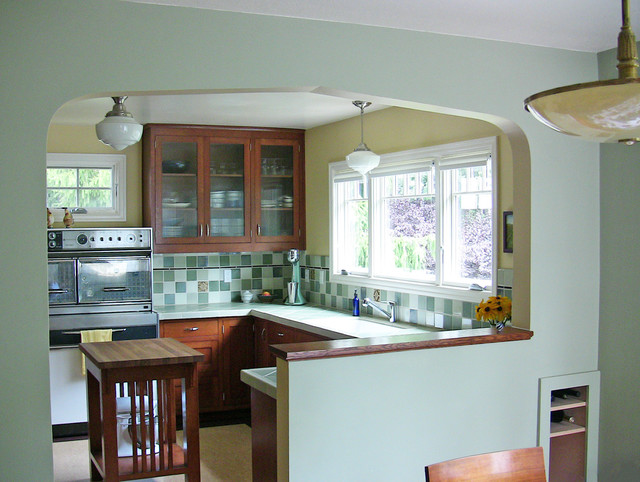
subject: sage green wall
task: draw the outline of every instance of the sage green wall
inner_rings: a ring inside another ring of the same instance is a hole
[[[128,226],[142,226],[142,167],[141,154],[142,144],[138,143],[128,147],[121,151],[116,151],[100,142],[95,135],[95,126],[79,125],[55,125],[51,124],[49,129],[47,139],[47,152],[56,153],[122,154],[126,155],[126,214],[126,222],[114,222],[84,223],[76,221],[73,227],[89,227],[96,226],[105,227]],[[57,223],[53,227],[63,227],[62,223]]]
[[[519,255],[528,261],[531,240],[531,272],[522,269],[531,299],[532,341],[385,355],[293,364],[289,435],[292,445],[290,480],[361,480],[366,469],[369,479],[423,480],[422,466],[437,459],[536,443],[538,377],[593,370],[597,366],[599,254],[598,211],[598,147],[550,131],[523,112],[522,99],[535,92],[560,85],[591,80],[597,75],[595,55],[425,33],[324,22],[138,4],[114,0],[0,1],[0,63],[3,67],[0,88],[0,208],[6,223],[0,234],[1,264],[0,373],[0,472],[5,480],[51,481],[52,466],[48,382],[48,352],[44,197],[46,141],[50,118],[63,102],[89,94],[114,95],[148,91],[319,86],[430,105],[437,109],[481,113],[510,136],[517,187],[514,268],[517,281]]]
[[[501,135],[500,129],[486,121],[403,108],[392,107],[364,114],[365,142],[375,153],[382,154],[471,139]],[[360,117],[356,117],[311,129],[305,133],[306,178],[307,224],[308,233],[307,252],[311,254],[329,255],[329,201],[328,168],[329,163],[343,160],[360,142]],[[505,135],[499,139],[499,173],[500,183],[498,212],[513,209],[513,186],[512,157],[509,143]],[[499,267],[512,268],[512,254],[499,253]]]
[[[640,472],[640,412],[637,407],[640,396],[640,334],[638,289],[640,283],[640,214],[637,208],[640,204],[640,145],[629,146],[603,144],[601,148],[600,175],[600,232],[601,240],[599,369],[602,373],[599,471],[601,481],[636,481]],[[600,79],[617,78],[615,51],[608,51],[599,55]]]

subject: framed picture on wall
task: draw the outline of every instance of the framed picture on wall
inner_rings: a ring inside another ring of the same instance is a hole
[[[503,214],[503,252],[508,253],[513,253],[513,211],[504,211]]]

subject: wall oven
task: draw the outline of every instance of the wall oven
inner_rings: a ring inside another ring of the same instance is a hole
[[[158,316],[152,309],[152,237],[150,228],[68,228],[47,230],[48,263],[49,315],[51,408],[54,438],[86,433],[86,382],[81,370],[81,355],[77,347],[84,331],[110,329],[114,340],[153,338],[158,337]]]

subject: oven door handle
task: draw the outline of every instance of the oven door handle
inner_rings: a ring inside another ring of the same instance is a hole
[[[120,292],[129,291],[130,288],[126,287],[104,287],[103,286],[102,291],[107,292]]]
[[[81,335],[81,331],[65,331],[61,333],[63,334],[66,335]],[[126,328],[120,328],[118,329],[112,329],[112,333],[119,332],[125,332],[126,330]]]
[[[48,292],[50,294],[62,294],[69,293],[69,290],[67,289],[49,289]]]

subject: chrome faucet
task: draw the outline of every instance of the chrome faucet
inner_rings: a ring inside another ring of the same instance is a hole
[[[388,321],[392,323],[396,321],[395,317],[395,313],[396,301],[385,301],[382,303],[387,303],[389,307],[389,311],[385,310],[375,303],[369,298],[364,298],[363,303],[363,307],[371,306],[373,310],[387,317]]]

